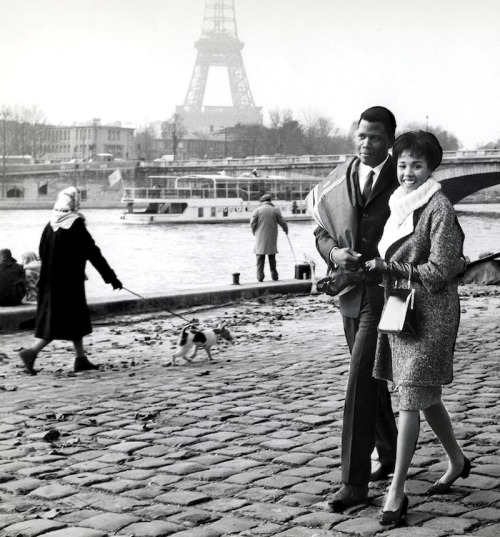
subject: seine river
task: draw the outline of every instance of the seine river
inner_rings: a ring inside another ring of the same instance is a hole
[[[115,271],[125,287],[140,294],[158,293],[232,283],[232,273],[239,272],[241,283],[252,283],[256,281],[253,248],[253,237],[248,224],[236,224],[153,226],[125,224],[120,220],[121,209],[106,210],[96,209],[84,211],[88,228],[105,257]],[[475,260],[483,251],[500,252],[500,204],[456,205],[460,222],[466,234],[465,254]],[[43,229],[50,217],[50,210],[0,210],[1,248],[10,248],[15,258],[20,260],[22,252],[29,250],[38,251],[39,240]],[[316,251],[313,234],[314,226],[313,221],[290,223],[289,236],[290,244],[280,227],[279,234],[277,262],[281,280],[294,278],[295,259],[300,263],[305,253],[318,263],[317,274],[322,277],[326,267]],[[111,286],[104,284],[93,267],[88,266],[87,296],[92,297],[105,297],[113,294]],[[270,277],[266,265],[266,280]]]

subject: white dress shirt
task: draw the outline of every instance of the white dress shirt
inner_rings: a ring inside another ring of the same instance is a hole
[[[385,160],[377,166],[373,168],[360,162],[359,169],[358,168],[359,184],[360,190],[362,193],[369,173],[373,170],[374,174],[373,177],[372,190],[375,185],[380,173],[388,158],[388,155]]]
[[[360,191],[363,192],[364,187],[369,174],[372,170],[374,172],[372,185],[372,189],[373,189],[383,167],[388,159],[389,154],[384,161],[374,168],[373,168],[360,162],[358,170],[358,174]],[[334,260],[333,256],[335,251],[339,249],[338,247],[333,247],[331,251],[329,256],[331,261],[337,266],[336,262]]]

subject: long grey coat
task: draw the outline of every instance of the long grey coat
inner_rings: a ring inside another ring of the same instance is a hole
[[[252,231],[255,237],[254,253],[258,255],[274,255],[278,252],[277,245],[278,223],[286,234],[288,232],[288,228],[287,224],[284,220],[281,211],[270,202],[263,202],[253,213],[251,217],[250,223]]]
[[[418,336],[379,335],[373,375],[377,378],[393,381],[398,385],[436,386],[450,383],[453,378],[453,356],[460,318],[460,306],[457,288],[458,284],[457,276],[463,268],[462,248],[464,236],[451,203],[442,192],[438,191],[425,206],[414,212],[415,229],[413,233],[391,245],[386,254],[386,261],[404,261],[418,267],[422,283],[412,282],[411,287],[415,289],[415,300],[418,324]],[[386,279],[387,286],[386,294],[395,286],[404,288],[408,281],[393,282],[390,277]]]

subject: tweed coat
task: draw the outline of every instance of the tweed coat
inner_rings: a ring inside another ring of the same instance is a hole
[[[288,231],[288,226],[283,217],[280,209],[276,207],[269,201],[261,204],[252,214],[250,223],[252,231],[255,237],[254,253],[257,255],[274,255],[278,252],[277,245],[278,223],[286,234]]]
[[[414,231],[409,235],[398,240],[388,248],[385,258],[387,262],[394,261],[407,262],[418,268],[421,283],[411,281],[411,287],[415,289],[415,299],[418,327],[418,336],[379,335],[373,374],[376,378],[393,381],[396,385],[438,386],[450,383],[453,378],[453,356],[460,318],[460,308],[458,292],[458,275],[463,269],[464,264],[462,251],[464,236],[451,203],[443,193],[439,191],[433,195],[425,206],[414,212]],[[385,278],[387,295],[393,287],[407,287],[408,281],[395,281],[390,277]]]
[[[57,339],[74,341],[92,332],[91,321],[85,297],[85,262],[89,260],[107,284],[117,277],[101,253],[87,229],[82,218],[77,218],[69,229],[60,228],[55,232],[48,223],[42,235],[40,245],[40,256],[42,263],[39,284],[39,292],[35,332],[36,337],[49,340]]]

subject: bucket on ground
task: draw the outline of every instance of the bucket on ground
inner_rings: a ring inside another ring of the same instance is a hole
[[[310,264],[304,264],[296,264],[295,267],[295,279],[304,280],[310,279],[311,277],[311,269]]]

